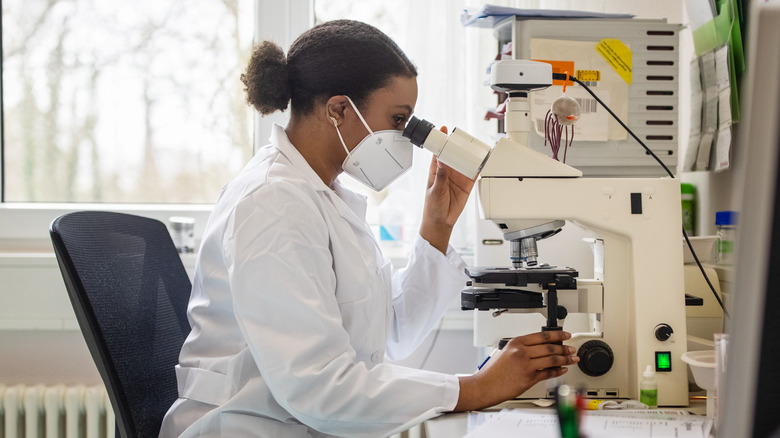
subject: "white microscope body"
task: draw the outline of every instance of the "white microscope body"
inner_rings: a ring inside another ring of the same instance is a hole
[[[568,383],[582,387],[587,397],[640,399],[639,382],[646,365],[654,365],[658,385],[658,403],[663,406],[688,406],[687,367],[680,357],[686,350],[686,328],[679,181],[671,178],[582,178],[579,171],[526,147],[531,120],[527,96],[529,91],[551,85],[552,74],[548,64],[525,61],[503,61],[493,69],[492,87],[509,93],[505,123],[508,137],[498,141],[482,169],[478,187],[481,216],[492,221],[502,229],[506,240],[513,241],[513,253],[520,250],[518,243],[539,230],[559,228],[564,221],[572,221],[594,232],[595,279],[577,279],[577,290],[560,290],[558,301],[571,314],[585,313],[587,329],[576,333],[566,344],[577,348],[581,359],[580,365],[571,366],[564,378]],[[536,316],[528,313],[504,312],[498,307],[497,317],[482,311],[476,320],[475,337],[492,338],[495,344],[500,338],[527,334],[526,330],[510,323],[517,318]],[[548,397],[550,393],[544,381],[525,393],[524,398]],[[514,270],[521,265],[518,254],[513,254]],[[534,253],[525,263],[535,264]]]

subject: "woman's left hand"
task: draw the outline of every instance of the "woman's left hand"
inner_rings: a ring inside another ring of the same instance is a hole
[[[453,226],[462,212],[467,202],[475,181],[465,176],[446,165],[438,161],[437,157],[433,156],[430,167],[422,221],[420,233],[430,244],[444,253],[446,252]],[[442,127],[440,131],[447,133],[446,127]]]

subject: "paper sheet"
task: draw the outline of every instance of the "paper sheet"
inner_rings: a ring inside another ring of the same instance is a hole
[[[627,120],[629,85],[596,49],[598,42],[589,42],[532,38],[530,45],[530,58],[536,60],[573,62],[575,72],[568,72],[575,77],[577,71],[599,72],[599,80],[587,84],[603,102],[604,101],[622,120]],[[623,140],[627,139],[627,133],[585,90],[578,86],[567,86],[566,95],[578,100],[581,108],[581,118],[574,126],[576,141],[592,141]],[[531,93],[531,109],[537,134],[544,137],[544,118],[553,101],[563,94],[562,87],[554,85],[546,89]]]
[[[703,96],[700,74],[699,61],[696,59],[691,62],[690,67],[691,108],[690,115],[690,125],[689,138],[683,162],[683,171],[690,171],[694,170],[698,153],[698,149],[701,137],[702,118]]]
[[[486,4],[473,13],[467,10],[461,16],[461,22],[462,26],[492,27],[497,23],[506,18],[511,16],[515,16],[519,19],[529,19],[533,18],[552,19],[600,18],[634,18],[633,14],[617,14],[593,12],[589,11],[565,10],[515,8]]]
[[[713,143],[717,140],[718,124],[718,114],[719,92],[720,88],[717,69],[715,52],[711,51],[704,54],[699,58],[703,93],[701,128],[701,134],[698,149],[698,153],[696,161],[695,170],[702,171],[710,169],[711,154]]]
[[[691,69],[691,87],[692,91],[691,128],[688,148],[683,164],[683,170],[708,170],[721,171],[729,168],[732,142],[731,127],[733,123],[731,102],[732,96],[730,72],[729,46],[723,45],[715,50],[707,52],[698,58],[698,65],[694,62]],[[694,76],[700,72],[701,83],[696,82]]]
[[[726,127],[718,132],[717,144],[715,160],[715,167],[714,169],[716,172],[728,169],[730,165],[730,147],[732,136],[730,127]]]
[[[718,132],[715,145],[715,165],[714,169],[716,172],[728,169],[730,164],[731,128],[732,123],[731,90],[730,78],[729,73],[730,69],[729,65],[728,46],[723,46],[715,51],[715,57],[716,77],[718,93]]]
[[[650,410],[645,413],[632,415],[622,414],[612,415],[601,413],[592,415],[588,412],[584,413],[581,424],[581,432],[588,436],[604,438],[630,438],[634,437],[657,438],[675,437],[680,438],[708,438],[712,428],[712,420],[706,417],[662,414]],[[524,436],[539,438],[560,438],[560,431],[556,414],[546,410],[504,410],[489,418],[466,435],[466,438],[494,438]]]

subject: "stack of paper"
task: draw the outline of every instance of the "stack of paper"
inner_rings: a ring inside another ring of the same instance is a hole
[[[709,438],[712,428],[712,420],[706,417],[686,415],[679,411],[647,410],[643,411],[591,411],[583,413],[580,425],[580,433],[586,437],[613,438],[629,438],[633,437],[656,438],[674,437],[679,438]],[[557,416],[553,410],[507,410],[484,417],[482,422],[479,418],[470,419],[470,424],[477,425],[467,434],[465,438],[494,438],[524,436],[539,438],[560,438],[560,431]]]

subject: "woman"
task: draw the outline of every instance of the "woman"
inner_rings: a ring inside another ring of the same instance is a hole
[[[255,48],[243,79],[249,103],[264,115],[292,106],[288,127],[274,126],[270,144],[259,150],[240,175],[223,189],[204,233],[189,308],[192,331],[183,347],[177,369],[180,397],[165,417],[161,436],[265,436],[269,437],[386,436],[442,413],[487,407],[516,396],[543,379],[560,376],[577,359],[572,348],[552,344],[569,337],[566,333],[535,334],[515,339],[477,375],[462,378],[382,363],[386,357],[398,359],[411,353],[426,336],[464,285],[463,261],[447,244],[454,224],[463,209],[474,182],[432,159],[421,227],[406,269],[393,275],[389,261],[383,257],[365,220],[366,199],[344,188],[336,178],[343,170],[379,190],[407,169],[406,152],[413,148],[398,135],[411,115],[417,98],[416,69],[403,53],[383,32],[360,22],[341,20],[323,24],[304,33],[293,43],[287,56],[274,44],[266,41]],[[394,155],[392,171],[382,164],[387,144]]]

